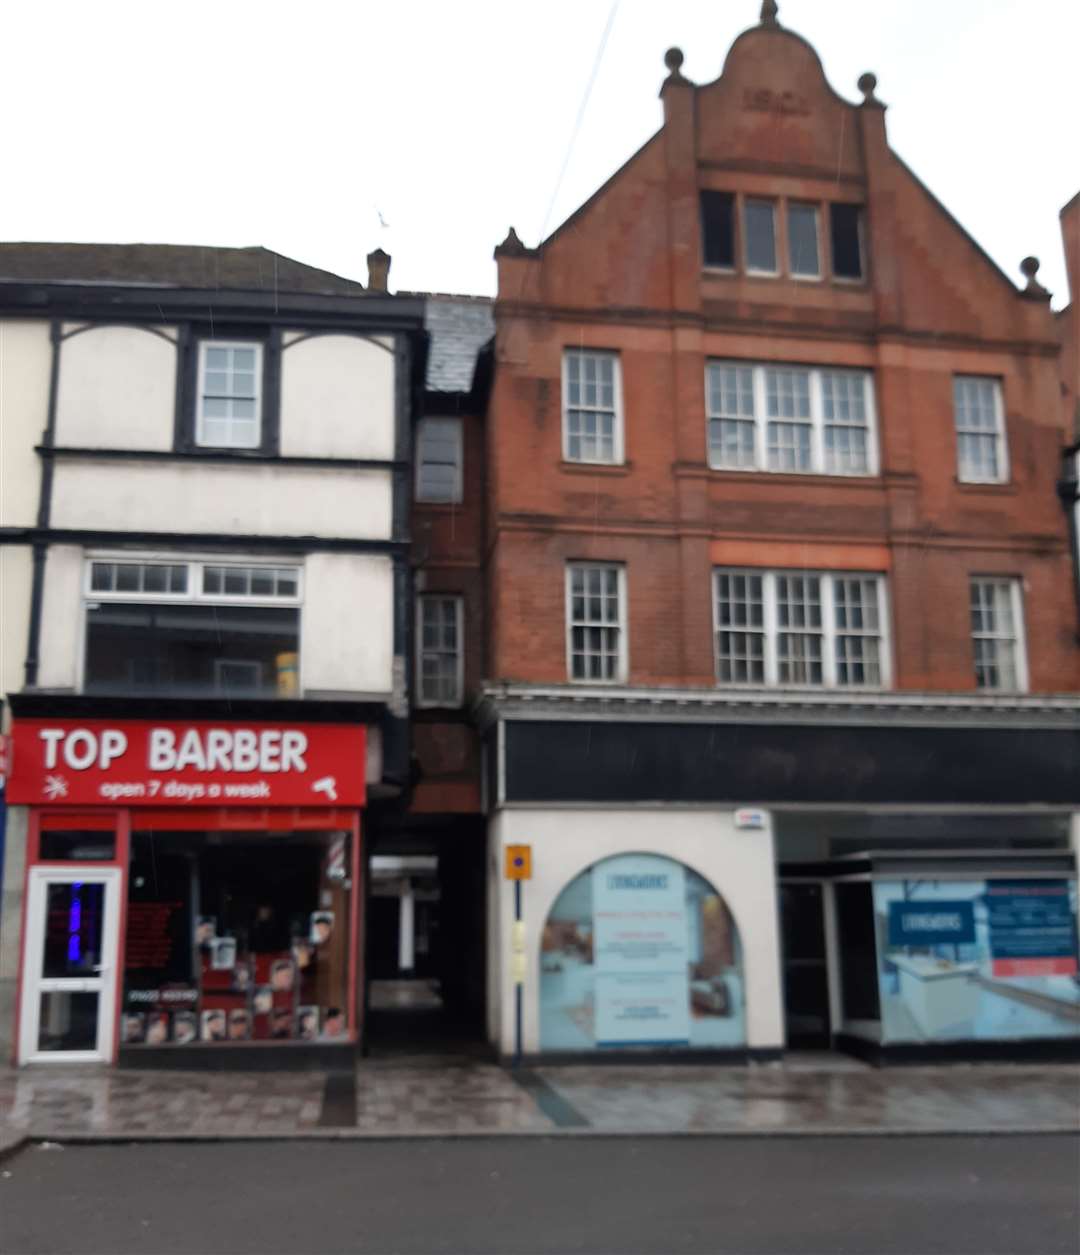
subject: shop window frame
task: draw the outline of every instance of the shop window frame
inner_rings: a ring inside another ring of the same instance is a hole
[[[180,555],[164,555],[159,552],[121,552],[103,550],[86,552],[84,556],[79,613],[78,652],[76,663],[76,692],[86,692],[88,635],[90,605],[98,603],[169,605],[188,604],[296,609],[298,617],[296,639],[297,667],[297,697],[303,696],[303,678],[302,671],[305,591],[303,562],[282,557],[272,560],[245,555],[190,554]],[[102,592],[92,588],[93,564],[103,562],[176,566],[186,566],[188,570],[185,592],[180,593],[164,592]],[[206,567],[254,569],[277,571],[287,569],[295,572],[296,594],[257,595],[234,593],[205,593],[204,588],[204,571]],[[202,696],[212,697],[219,694],[208,692]]]

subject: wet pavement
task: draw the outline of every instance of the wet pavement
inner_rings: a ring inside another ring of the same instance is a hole
[[[800,1134],[1027,1133],[1080,1131],[1080,1067],[1072,1065],[956,1065],[878,1069],[838,1056],[792,1056],[780,1064],[737,1066],[669,1065],[558,1065],[513,1070],[471,1059],[360,1060],[354,1072],[134,1071],[66,1065],[0,1070],[0,1151],[24,1140],[316,1138],[561,1134]]]

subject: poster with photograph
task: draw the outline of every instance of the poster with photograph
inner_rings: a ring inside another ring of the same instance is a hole
[[[211,968],[216,971],[232,970],[235,966],[237,954],[237,944],[234,937],[216,937],[210,942]]]
[[[253,999],[253,1010],[256,1015],[268,1015],[274,1007],[274,991],[270,985],[256,987]]]
[[[270,970],[270,982],[272,989],[275,993],[289,993],[293,990],[295,968],[293,958],[281,958],[273,960]]]
[[[180,1011],[173,1014],[173,1040],[175,1044],[189,1044],[196,1041],[198,1036],[196,1013],[188,1011]]]
[[[328,1039],[340,1038],[346,1036],[346,1021],[344,1012],[339,1007],[328,1007],[323,1016],[321,1036]]]
[[[271,1038],[277,1040],[288,1039],[292,1037],[293,1019],[293,1014],[290,1008],[276,1008],[271,1013],[270,1022]]]
[[[310,940],[313,946],[318,947],[326,944],[332,935],[334,927],[334,912],[322,910],[312,913],[310,919]]]
[[[155,1011],[148,1014],[145,1040],[147,1045],[160,1045],[165,1044],[169,1041],[170,1031],[170,1013],[163,1011]]]
[[[1065,1037],[1080,1036],[1080,984],[1077,980],[1076,881],[1061,879],[936,881],[920,880],[875,881],[873,895],[878,943],[878,971],[883,1041],[887,1043]]]
[[[201,948],[208,947],[216,936],[216,918],[211,916],[199,916],[196,921],[195,932],[195,944]]]
[[[225,1041],[227,1036],[226,1025],[226,1012],[221,1009],[203,1010],[201,1018],[201,1040],[205,1042],[218,1042]]]
[[[121,1039],[123,1044],[137,1044],[145,1041],[146,1029],[146,1014],[139,1012],[125,1012],[122,1017],[122,1026]]]
[[[228,1041],[245,1041],[251,1039],[251,1016],[246,1008],[234,1008],[228,1012]]]
[[[314,1040],[319,1036],[320,1022],[319,1006],[300,1006],[297,1015],[297,1037],[302,1040]]]

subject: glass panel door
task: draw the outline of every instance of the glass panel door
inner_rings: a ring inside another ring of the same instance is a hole
[[[30,870],[27,903],[26,949],[24,957],[19,1053],[20,1061],[111,1060],[113,1043],[118,952],[119,869],[37,867]]]

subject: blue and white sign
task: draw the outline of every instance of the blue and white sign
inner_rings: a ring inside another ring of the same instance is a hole
[[[975,940],[975,922],[974,903],[970,900],[893,901],[888,904],[888,945],[893,946],[907,946],[922,947],[943,944],[973,944]]]
[[[593,868],[592,886],[595,956],[595,999],[597,1046],[654,1045],[688,1045],[690,1033],[687,975],[689,959],[685,875],[682,865],[661,857],[646,855],[628,855],[607,860]]]

